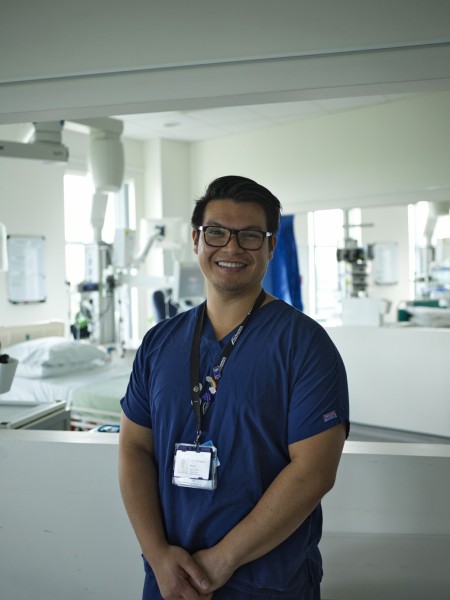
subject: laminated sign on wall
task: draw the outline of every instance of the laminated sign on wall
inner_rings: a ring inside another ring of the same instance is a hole
[[[374,244],[374,280],[376,285],[393,285],[398,283],[398,246],[396,242],[378,242]]]
[[[45,238],[41,236],[14,236],[10,235],[7,240],[8,256],[9,267],[8,274],[8,297],[10,302],[17,303],[44,302],[46,299],[46,282],[44,258],[44,252]]]

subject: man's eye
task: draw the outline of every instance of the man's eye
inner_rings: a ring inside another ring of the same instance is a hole
[[[208,228],[207,233],[209,234],[208,235],[216,237],[224,237],[226,234],[226,230],[225,230],[221,228]]]
[[[261,232],[249,230],[245,230],[240,232],[240,235],[243,239],[251,241],[260,240],[262,235]]]

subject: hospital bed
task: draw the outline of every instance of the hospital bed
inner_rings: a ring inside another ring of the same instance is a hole
[[[7,327],[0,327],[0,341],[2,345],[2,352],[18,359],[19,363],[10,391],[0,395],[0,403],[4,402],[45,403],[64,400],[71,412],[70,425],[73,430],[89,430],[107,424],[118,424],[120,419],[120,401],[125,393],[132,367],[132,358],[126,354],[124,358],[117,357],[114,352],[108,352],[105,348],[84,342],[71,340],[64,337],[64,324],[56,321],[50,321],[26,325]]]

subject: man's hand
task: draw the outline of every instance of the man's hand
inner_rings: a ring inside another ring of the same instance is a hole
[[[223,559],[217,551],[215,547],[200,551],[194,554],[193,557],[196,562],[207,576],[210,582],[209,590],[216,590],[223,586],[231,577],[233,574],[235,569],[224,563]]]
[[[210,581],[201,566],[182,548],[175,546],[168,546],[166,551],[159,553],[157,562],[153,561],[151,565],[155,575],[162,597],[166,600],[210,600],[212,597]]]

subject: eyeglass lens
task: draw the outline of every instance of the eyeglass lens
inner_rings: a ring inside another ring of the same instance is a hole
[[[203,229],[206,243],[211,246],[220,247],[226,246],[231,238],[232,233],[237,233],[237,240],[240,247],[244,249],[253,250],[260,249],[264,240],[265,236],[264,232],[253,230],[240,230],[237,232],[221,227],[216,227],[208,226]]]

